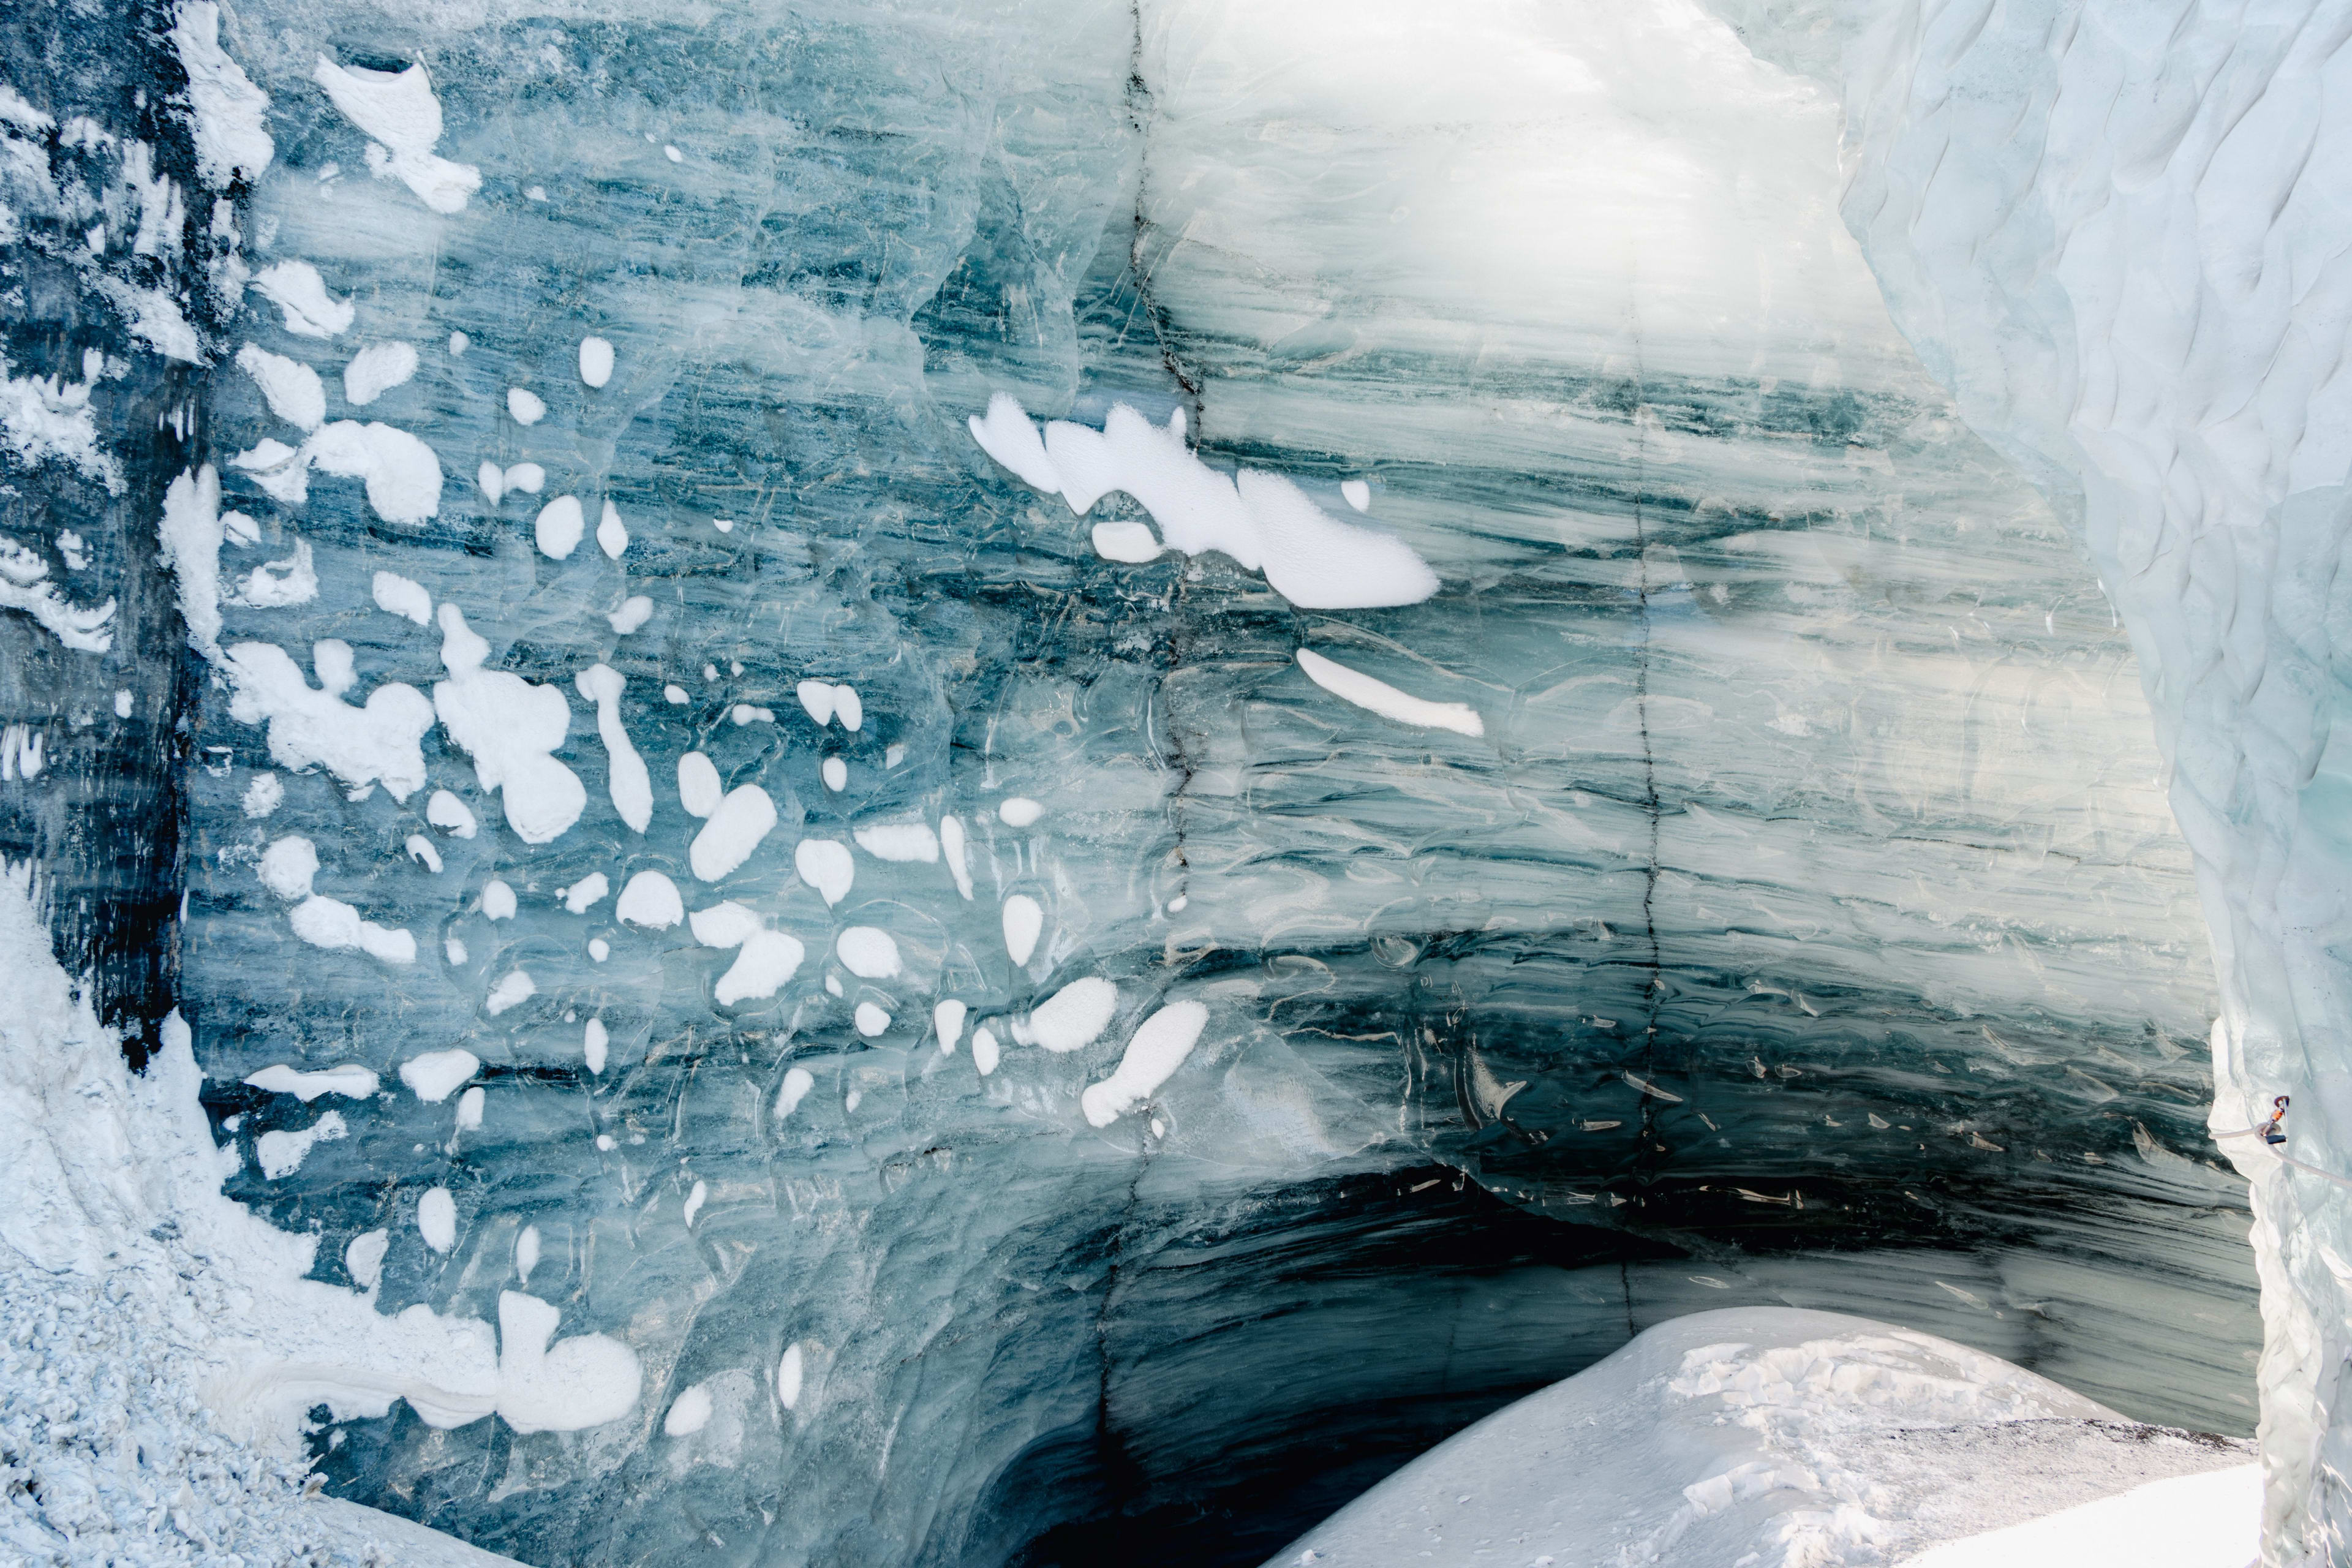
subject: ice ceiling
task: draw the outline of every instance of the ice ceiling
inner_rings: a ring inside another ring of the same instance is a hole
[[[1156,5],[425,7],[256,1],[103,16],[34,3],[0,19],[5,387],[0,387],[0,846],[40,868],[56,948],[141,1062],[191,1051],[229,1197],[314,1247],[306,1318],[267,1288],[215,1402],[247,1436],[315,1454],[331,1489],[533,1562],[1253,1563],[1444,1433],[1682,1311],[1768,1301],[1888,1318],[2009,1357],[2136,1416],[2250,1432],[2261,1342],[2244,1185],[2206,1139],[2215,1015],[2284,1050],[2231,837],[2261,805],[2183,809],[2160,737],[2203,788],[2230,757],[2291,773],[2326,747],[2326,647],[2292,637],[2282,760],[2189,710],[2237,710],[2198,673],[2233,658],[2208,571],[2147,584],[2130,496],[2179,494],[2181,468],[2083,480],[2066,388],[2101,386],[2112,431],[2163,425],[2152,370],[2046,302],[2053,232],[2008,90],[2070,136],[2064,74],[2182,82],[2173,120],[2227,117],[2162,51],[2077,18],[1895,7],[1866,30],[1829,6]],[[444,1378],[378,1320],[457,1336],[480,1365]],[[2288,26],[2236,71],[2294,80],[2317,34]],[[2304,1080],[2223,1051],[2242,1096]],[[2227,946],[2220,991],[2190,847]],[[2274,1413],[2307,1389],[2273,1342]],[[2233,593],[2271,568],[2250,533]]]

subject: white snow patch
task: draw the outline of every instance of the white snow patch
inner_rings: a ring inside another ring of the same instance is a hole
[[[531,391],[520,387],[510,387],[506,394],[506,403],[509,415],[518,424],[527,426],[535,425],[546,415],[545,402]]]
[[[9,361],[0,355],[0,433],[16,457],[30,468],[49,458],[66,461],[89,478],[104,484],[110,493],[121,494],[125,484],[118,462],[100,447],[90,395],[103,370],[104,353],[91,348],[83,353],[83,381],[68,384],[61,375],[16,377],[9,375]]]
[[[362,1290],[373,1292],[380,1283],[383,1265],[390,1245],[390,1235],[388,1229],[377,1228],[354,1237],[346,1247],[343,1256],[346,1269]]]
[[[380,782],[395,800],[404,801],[426,781],[420,741],[433,723],[433,705],[412,686],[388,682],[373,691],[362,708],[341,700],[349,684],[349,665],[331,651],[343,644],[314,644],[313,661],[322,685],[313,688],[286,651],[271,644],[240,643],[226,649],[226,664],[234,690],[231,715],[246,724],[266,724],[270,757],[278,766],[298,773],[322,765],[350,790],[361,790]]]
[[[625,924],[648,930],[664,930],[677,925],[685,917],[682,900],[675,884],[664,872],[646,870],[634,874],[624,889],[615,907],[615,919]]]
[[[780,1121],[789,1117],[814,1087],[814,1078],[806,1069],[795,1067],[787,1070],[782,1079],[773,1110],[774,1118]]]
[[[468,628],[457,606],[444,602],[437,614],[444,635],[442,659],[451,678],[435,685],[433,705],[451,740],[474,757],[476,774],[483,789],[500,791],[509,825],[526,844],[547,843],[572,827],[584,809],[587,793],[575,773],[551,755],[567,739],[571,711],[559,688],[533,684],[514,674],[483,669],[489,645]]]
[[[325,419],[325,392],[314,368],[289,357],[272,353],[251,342],[241,347],[235,363],[256,383],[272,414],[307,432],[317,429]]]
[[[2256,1562],[2262,1511],[2262,1467],[2252,1464],[2147,1483],[2126,1492],[2021,1523],[1945,1544],[1906,1560],[1903,1568],[2066,1568],[2103,1562],[2131,1564],[2133,1568],[2236,1568]]]
[[[355,317],[355,306],[348,300],[336,300],[328,291],[317,268],[307,261],[297,259],[276,263],[255,276],[249,285],[279,309],[285,329],[298,335],[322,339],[335,337],[350,328]]]
[[[373,139],[365,154],[368,166],[378,178],[397,177],[436,212],[449,216],[463,210],[481,182],[478,169],[441,158],[434,151],[443,133],[443,115],[425,66],[419,62],[398,73],[343,68],[321,55],[312,76],[345,117]]]
[[[967,423],[974,438],[987,455],[1036,489],[1048,494],[1060,494],[1064,483],[1035,426],[1015,396],[1000,391],[992,395],[984,416],[968,417]],[[1159,553],[1155,542],[1152,553]]]
[[[273,772],[255,774],[242,799],[243,813],[249,818],[263,819],[273,814],[284,799],[284,786],[278,774]]]
[[[422,1103],[439,1103],[473,1078],[481,1066],[478,1057],[460,1047],[420,1054],[401,1065],[397,1075]]]
[[[609,383],[614,367],[614,347],[609,341],[600,336],[590,336],[583,339],[578,349],[579,374],[583,382],[592,388],[602,388]]]
[[[618,704],[625,689],[625,677],[600,662],[577,675],[574,684],[581,696],[595,705],[599,733],[608,757],[608,790],[617,814],[635,831],[643,835],[649,823],[654,801],[649,772],[623,725]]]
[[[710,1419],[713,1410],[712,1397],[706,1384],[697,1383],[682,1392],[666,1415],[663,1425],[665,1434],[673,1437],[688,1436],[701,1431]]]
[[[1412,696],[1365,674],[1339,664],[1310,649],[1301,648],[1297,651],[1297,663],[1317,685],[1349,702],[1396,721],[1418,727],[1444,729],[1475,738],[1484,735],[1483,719],[1475,710],[1462,703],[1438,703]]]
[[[1026,966],[1043,931],[1043,910],[1035,900],[1027,894],[1015,894],[1006,900],[1003,906],[1001,919],[1003,933],[1008,953],[1016,966]]]
[[[296,540],[292,556],[259,565],[241,580],[236,591],[225,601],[256,608],[282,608],[310,602],[319,595],[319,581],[310,547],[306,541]]]
[[[859,846],[880,860],[900,863],[937,863],[940,848],[936,832],[925,823],[916,822],[863,826],[854,829],[854,837]]]
[[[429,592],[414,580],[388,571],[379,570],[373,574],[372,587],[373,602],[383,611],[403,616],[420,626],[429,625],[433,605]]]
[[[95,279],[95,287],[127,317],[131,331],[164,357],[190,363],[203,363],[204,354],[201,342],[171,293],[161,288],[138,289],[110,277]]]
[[[412,858],[425,866],[430,872],[437,874],[443,869],[444,864],[442,858],[431,840],[422,834],[412,834],[405,839],[404,847]]]
[[[328,424],[310,436],[299,449],[268,438],[230,459],[270,495],[288,505],[299,505],[308,500],[310,470],[314,467],[332,476],[362,479],[369,507],[388,522],[420,522],[437,515],[444,474],[431,447],[414,435],[384,424],[341,420]]]
[[[706,754],[696,750],[681,754],[677,766],[677,784],[682,807],[690,816],[708,819],[717,809],[724,795],[724,786],[715,765]]]
[[[417,1224],[421,1237],[428,1247],[436,1253],[446,1254],[455,1246],[457,1224],[454,1198],[446,1187],[436,1186],[428,1190],[420,1199],[417,1211]]]
[[[188,0],[178,10],[171,38],[187,78],[198,174],[214,190],[224,189],[235,180],[254,183],[274,158],[274,143],[264,127],[269,100],[217,43],[218,7],[209,0]]]
[[[585,526],[583,510],[578,498],[562,495],[540,510],[534,523],[535,542],[541,553],[554,560],[565,560],[576,549],[584,532]]]
[[[611,559],[618,560],[626,551],[630,536],[614,502],[608,499],[604,501],[596,536],[600,549]]]
[[[513,889],[502,879],[493,879],[485,884],[481,896],[481,909],[485,919],[494,921],[514,918],[519,902]]]
[[[210,662],[217,664],[221,658],[218,637],[222,627],[219,555],[225,540],[219,511],[219,486],[216,469],[207,463],[197,469],[180,473],[168,487],[158,531],[161,563],[174,574],[179,605],[191,645]]]
[[[1126,563],[1141,563],[1152,561],[1163,553],[1163,547],[1147,524],[1132,521],[1097,522],[1091,530],[1091,542],[1097,554],[1105,559]]]
[[[583,1034],[583,1060],[592,1074],[601,1075],[606,1063],[609,1045],[609,1034],[601,1018],[592,1018],[587,1022]]]
[[[1188,447],[1181,408],[1160,427],[1126,404],[1114,405],[1101,432],[1065,420],[1048,424],[1042,443],[1046,463],[1037,475],[1055,480],[1071,510],[1082,516],[1110,490],[1128,492],[1152,514],[1165,545],[1192,556],[1210,550],[1223,552],[1246,569],[1264,572],[1268,584],[1300,607],[1331,609],[1391,606],[1423,602],[1437,591],[1439,579],[1417,552],[1390,534],[1333,518],[1285,477],[1246,468],[1231,477],[1210,468]],[[1018,465],[1031,465],[1029,419],[1008,394],[992,397],[988,419],[971,421],[975,439],[999,461],[1045,489]]]
[[[1340,489],[1344,500],[1353,510],[1360,513],[1368,510],[1370,500],[1370,489],[1368,482],[1361,479],[1350,479],[1341,482]]]
[[[640,595],[627,597],[620,606],[606,617],[614,635],[626,636],[634,633],[643,626],[652,616],[654,608],[653,600],[648,596]]]
[[[933,1011],[933,1024],[941,1054],[952,1054],[961,1036],[967,1015],[967,1005],[959,999],[948,998],[936,1003]]]
[[[478,826],[476,816],[468,807],[452,793],[445,789],[436,791],[427,802],[426,817],[429,824],[461,839],[469,839],[475,837]]]
[[[794,867],[802,880],[819,892],[829,908],[837,906],[852,889],[855,874],[855,860],[847,847],[835,840],[805,838],[794,848]]]
[[[770,998],[797,970],[805,954],[802,942],[787,934],[765,930],[755,911],[730,900],[695,912],[688,921],[698,942],[711,948],[740,948],[738,959],[717,983],[714,994],[719,1005],[730,1005],[741,1000]]]
[[[718,881],[741,866],[774,827],[778,816],[770,795],[758,784],[743,784],[728,793],[711,813],[689,847],[689,867],[698,879],[707,882]]]
[[[1070,984],[1033,1011],[1025,1020],[1014,1020],[1011,1028],[1016,1043],[1036,1046],[1052,1053],[1070,1053],[1093,1043],[1109,1025],[1118,1006],[1118,993],[1112,982],[1097,977],[1087,977]]]
[[[968,858],[965,829],[959,816],[948,816],[940,820],[939,833],[948,866],[961,897],[967,901],[974,898],[973,887]]]
[[[776,1382],[778,1401],[786,1411],[796,1409],[802,1392],[804,1375],[804,1359],[801,1344],[797,1341],[786,1347],[780,1361]]]
[[[1088,1123],[1106,1128],[1157,1090],[1191,1055],[1205,1026],[1209,1013],[1203,1003],[1185,1001],[1170,1005],[1151,1016],[1136,1030],[1113,1076],[1088,1087],[1081,1095],[1081,1106]]]
[[[890,1014],[876,1004],[869,1001],[860,1001],[854,1011],[854,1025],[861,1036],[867,1037],[878,1037],[888,1029],[892,1020]]]
[[[488,1016],[495,1017],[520,1005],[537,994],[535,980],[525,971],[519,968],[509,972],[494,984],[486,999],[485,1010]]]
[[[975,1030],[972,1044],[972,1058],[977,1070],[982,1077],[991,1076],[1001,1063],[1001,1045],[992,1031],[984,1026]]]
[[[1034,824],[1043,815],[1043,806],[1034,799],[1019,796],[1011,796],[1002,801],[998,807],[999,819],[1010,827],[1024,828]]]
[[[317,1142],[337,1141],[348,1136],[348,1128],[340,1112],[330,1110],[307,1128],[297,1131],[279,1130],[263,1133],[256,1141],[255,1151],[257,1163],[265,1178],[275,1180],[295,1173]]]
[[[369,345],[348,362],[341,375],[345,400],[354,406],[365,406],[384,392],[410,381],[418,367],[418,353],[414,345],[405,342],[391,342]]]
[[[900,973],[903,963],[897,943],[888,933],[872,926],[858,925],[845,928],[836,940],[835,952],[850,973],[865,979],[886,979]]]
[[[299,1070],[288,1064],[278,1064],[261,1069],[243,1079],[245,1084],[268,1092],[290,1094],[306,1103],[329,1093],[355,1100],[370,1098],[379,1090],[379,1077],[373,1070],[352,1064],[319,1070]]]
[[[604,872],[594,871],[573,885],[562,890],[560,896],[567,911],[575,914],[583,914],[606,896],[610,887],[609,880]]]
[[[1424,1547],[1432,1517],[1475,1521],[1479,1535],[1512,1543],[1512,1563],[1654,1563],[1664,1567],[1900,1563],[1914,1568],[2068,1568],[2091,1563],[2240,1568],[2256,1555],[2259,1506],[2249,1446],[2134,1426],[2115,1412],[1999,1359],[1923,1333],[1840,1314],[1775,1308],[1744,1308],[1685,1315],[1649,1330],[1595,1366],[1499,1411],[1409,1464],[1278,1554],[1281,1562],[1401,1562]]]

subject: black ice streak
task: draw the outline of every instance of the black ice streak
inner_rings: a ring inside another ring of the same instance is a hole
[[[1202,426],[1202,377],[1197,370],[1188,370],[1176,352],[1174,329],[1164,308],[1152,296],[1150,278],[1154,266],[1146,255],[1154,227],[1145,212],[1150,179],[1148,132],[1155,98],[1142,73],[1143,24],[1139,5],[1130,6],[1133,30],[1126,100],[1129,122],[1139,138],[1139,160],[1129,262],[1138,308],[1150,321],[1163,367],[1185,395],[1188,417],[1196,443]]]
[[[1654,1082],[1655,1048],[1662,974],[1661,949],[1654,909],[1660,872],[1661,808],[1656,784],[1654,752],[1648,720],[1647,701],[1652,655],[1651,584],[1648,568],[1644,497],[1646,486],[1646,448],[1642,414],[1644,405],[1637,391],[1644,384],[1637,321],[1635,334],[1637,394],[1633,419],[1634,464],[1633,506],[1637,568],[1637,619],[1639,634],[1635,670],[1635,699],[1642,742],[1643,805],[1648,819],[1649,837],[1642,906],[1648,949],[1648,980],[1643,988],[1644,1026],[1641,1053],[1644,1079]],[[1654,1163],[1651,1156],[1661,1150],[1654,1136],[1657,1100],[1643,1091],[1635,1163],[1637,1173]]]

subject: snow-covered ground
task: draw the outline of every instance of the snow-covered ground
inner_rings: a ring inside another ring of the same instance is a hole
[[[508,1561],[407,1521],[320,1495],[293,1433],[258,1412],[351,1396],[319,1334],[341,1312],[387,1324],[362,1298],[305,1279],[309,1240],[279,1234],[221,1195],[184,1033],[171,1030],[146,1075],[129,1073],[119,1032],[102,1026],[51,954],[37,888],[26,869],[0,865],[0,1117],[10,1134],[0,1145],[0,1563],[35,1564],[401,1564],[404,1568],[480,1568]]]
[[[1935,1337],[1839,1313],[1748,1308],[1693,1314],[1651,1329],[1595,1366],[1500,1411],[1415,1460],[1276,1556],[1268,1568],[1453,1563],[1549,1568],[1655,1563],[1699,1568],[1828,1568],[1832,1564],[1918,1563],[1923,1568],[2242,1568],[2255,1557],[2261,1488],[2251,1443],[2141,1425],[2013,1364]]]

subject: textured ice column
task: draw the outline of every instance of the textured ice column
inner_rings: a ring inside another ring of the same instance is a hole
[[[1853,176],[1844,207],[1902,326],[1971,423],[2081,519],[2101,581],[2130,630],[2170,772],[2170,801],[2195,858],[2221,982],[2212,1129],[2253,1185],[2266,1341],[2261,1366],[2268,1563],[2340,1557],[2352,1544],[2352,1498],[2322,1479],[2352,1464],[2352,1424],[2343,1412],[2352,1200],[2341,1181],[2284,1164],[2242,1134],[2279,1092],[2293,1095],[2292,1155],[2342,1178],[2352,1152],[2352,1085],[2345,1041],[2352,1024],[2352,746],[2336,744],[2335,727],[2352,708],[2343,659],[2352,649],[2352,605],[2339,572],[2352,516],[2352,378],[2343,353],[2352,310],[2352,214],[2341,195],[2352,170],[2352,13],[2340,4],[2284,3],[2254,17],[2231,5],[2032,2],[1834,7],[1726,5],[1763,52],[1845,81]]]

